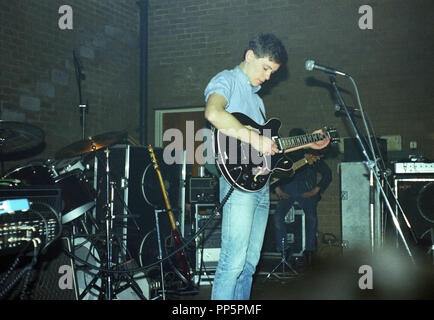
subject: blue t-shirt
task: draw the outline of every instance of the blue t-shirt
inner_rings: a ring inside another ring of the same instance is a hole
[[[246,115],[259,124],[264,124],[265,110],[263,102],[257,93],[262,86],[252,87],[246,74],[241,70],[239,66],[237,66],[231,70],[225,70],[219,73],[212,78],[205,89],[205,100],[206,102],[211,94],[216,93],[224,97],[228,103],[224,109],[230,113],[239,112]],[[260,111],[264,114],[264,118]]]

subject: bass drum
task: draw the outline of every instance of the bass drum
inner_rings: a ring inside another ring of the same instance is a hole
[[[6,173],[3,177],[5,179],[15,180],[17,185],[27,186],[40,185],[50,185],[54,184],[54,180],[51,172],[44,162],[40,161],[36,161],[23,166],[18,167]]]

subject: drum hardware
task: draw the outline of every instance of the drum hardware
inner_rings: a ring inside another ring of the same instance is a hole
[[[55,160],[56,159],[48,159],[46,163],[46,164],[54,177],[67,173],[74,171],[78,172],[79,171],[84,172],[89,169],[88,165],[86,166],[82,158],[83,157],[75,157],[75,158]]]
[[[114,263],[114,255],[113,246],[116,241],[121,246],[120,251],[123,255],[122,259],[126,261],[126,257],[123,253],[121,242],[118,238],[117,240],[113,230],[115,217],[114,207],[115,195],[115,183],[111,181],[110,156],[110,152],[109,148],[105,148],[106,172],[106,203],[105,208],[106,212],[105,219],[105,245],[103,257],[104,261],[101,260],[101,264],[107,269],[113,270],[122,267],[124,263],[118,264]],[[107,300],[112,300],[121,292],[130,287],[140,298],[144,300],[146,299],[140,289],[140,288],[131,274],[124,274],[128,277],[125,285],[119,286],[121,280],[125,283],[125,279],[122,279],[115,273],[109,272],[103,272],[101,269],[94,277],[94,278],[87,286],[80,295],[80,299],[84,297],[93,289],[100,291],[100,298],[103,298]],[[96,285],[100,278],[102,287],[97,286]]]

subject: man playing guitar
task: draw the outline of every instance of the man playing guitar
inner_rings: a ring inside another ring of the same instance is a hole
[[[280,40],[271,34],[260,34],[250,41],[244,54],[243,61],[232,70],[224,70],[212,78],[205,90],[205,98],[206,102],[205,117],[214,127],[226,134],[250,145],[264,155],[273,155],[281,151],[288,152],[304,148],[321,149],[327,146],[330,140],[327,136],[322,140],[280,151],[275,141],[265,135],[261,135],[252,130],[247,129],[232,113],[241,113],[247,116],[260,125],[265,123],[265,110],[263,102],[257,93],[260,89],[262,84],[270,78],[287,60],[287,53]],[[220,257],[214,280],[211,299],[219,300],[246,300],[250,298],[252,278],[258,264],[268,217],[269,207],[269,183],[267,182],[264,188],[256,192],[251,192],[235,189],[223,207],[222,233]],[[222,198],[229,192],[231,185],[221,176],[220,181],[220,197]],[[321,133],[320,129],[314,133]]]

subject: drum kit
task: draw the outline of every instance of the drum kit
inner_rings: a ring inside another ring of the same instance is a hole
[[[111,207],[109,201],[114,201],[108,197],[114,193],[108,189],[112,184],[107,186],[107,196],[105,226],[100,226],[100,222],[93,216],[92,211],[96,204],[96,189],[92,186],[93,176],[92,159],[96,158],[98,150],[105,151],[107,164],[108,162],[109,147],[121,143],[136,143],[133,138],[129,137],[127,131],[117,131],[96,135],[73,143],[56,152],[54,158],[45,160],[35,160],[12,169],[3,174],[0,180],[0,188],[9,188],[45,185],[58,186],[61,190],[62,209],[59,213],[62,228],[72,244],[73,249],[72,253],[82,258],[86,263],[82,264],[74,262],[77,268],[82,267],[81,277],[77,271],[76,276],[79,288],[81,283],[83,287],[79,289],[80,299],[102,299],[110,299],[114,297],[112,290],[113,274],[107,273],[102,275],[89,271],[89,265],[95,265],[97,269],[103,267],[113,268],[116,264],[113,255],[113,245],[115,241],[113,233],[113,212],[109,212]],[[45,138],[43,131],[36,126],[24,123],[8,121],[0,121],[0,154],[2,161],[9,156],[19,153],[25,153],[43,143]],[[95,230],[102,230],[106,232],[103,239],[96,239]],[[140,299],[145,299],[144,295],[139,291],[135,285],[135,290]],[[93,283],[93,287],[89,287],[89,276],[95,277]],[[107,171],[107,181],[109,181],[109,175]],[[102,289],[94,289],[100,285]],[[130,278],[127,283],[132,283]]]
[[[61,213],[63,224],[69,223],[83,215],[94,206],[94,191],[88,179],[92,173],[86,160],[91,153],[123,141],[127,138],[127,131],[111,132],[98,135],[82,140],[73,143],[56,152],[54,159],[40,160],[35,160],[6,172],[0,181],[1,185],[18,186],[55,185],[60,187],[62,194],[63,209]],[[26,151],[41,143],[45,137],[42,130],[32,125],[22,123],[1,121],[0,126],[1,155],[3,156],[18,152]]]

